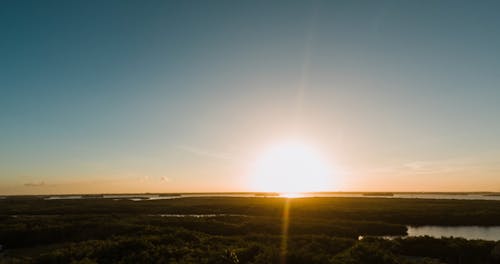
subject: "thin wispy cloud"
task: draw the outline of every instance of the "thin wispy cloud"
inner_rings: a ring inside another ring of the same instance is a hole
[[[405,172],[404,171],[415,174],[429,174],[446,173],[463,169],[462,167],[456,166],[452,166],[448,163],[444,162],[420,161],[414,161],[405,164],[401,167],[401,171]]]
[[[382,174],[443,174],[455,172],[460,172],[474,170],[482,168],[485,162],[473,158],[467,157],[460,158],[455,158],[436,160],[416,160],[412,161],[402,162],[392,165],[370,169],[368,169],[368,172],[373,173]],[[493,164],[487,164],[491,167]]]
[[[144,183],[148,183],[160,181],[161,182],[169,182],[172,180],[169,177],[165,176],[156,177],[146,176],[142,176],[138,178],[139,182]]]
[[[141,176],[140,178],[139,176],[139,181],[142,182],[146,182],[150,180],[150,177],[148,176]]]
[[[165,176],[163,176],[159,179],[163,182],[169,182],[170,180],[171,179]]]
[[[27,187],[41,187],[46,185],[44,181],[41,181],[37,182],[33,182],[25,183],[24,186]]]
[[[183,145],[177,147],[178,149],[195,155],[213,158],[215,159],[230,160],[235,160],[234,156],[228,153],[221,152],[217,151],[209,150],[201,148],[190,146]]]

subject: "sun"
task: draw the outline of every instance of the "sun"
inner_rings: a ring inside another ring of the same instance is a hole
[[[327,164],[313,147],[304,143],[295,141],[285,142],[271,146],[259,156],[254,164],[251,178],[253,190],[264,192],[276,192],[288,194],[293,193],[324,191],[328,190],[331,178],[330,169]]]

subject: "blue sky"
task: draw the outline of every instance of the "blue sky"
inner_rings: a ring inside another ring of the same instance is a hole
[[[289,138],[304,140],[317,147],[335,168],[333,190],[481,190],[500,191],[500,121],[500,32],[500,5],[495,1],[264,1],[5,1],[0,10],[0,193],[195,191],[214,191],[247,190],[248,167],[266,147]]]

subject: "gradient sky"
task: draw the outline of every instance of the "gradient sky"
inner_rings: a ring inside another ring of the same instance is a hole
[[[0,13],[0,194],[53,193],[252,191],[247,184],[249,167],[267,147],[290,138],[306,142],[320,151],[334,169],[331,191],[500,191],[500,4],[496,1],[1,1]]]

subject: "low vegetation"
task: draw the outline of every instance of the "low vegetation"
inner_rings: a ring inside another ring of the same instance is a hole
[[[500,244],[496,242],[455,238],[436,239],[428,237],[384,239],[378,237],[406,235],[406,225],[492,225],[500,223],[500,201],[426,200],[412,199],[362,198],[309,198],[297,199],[271,198],[188,198],[137,202],[126,200],[100,199],[68,200],[45,200],[34,197],[9,197],[0,201],[0,243],[4,249],[0,256],[0,262],[15,263],[279,263],[283,261],[292,263],[500,263]],[[290,207],[286,253],[283,246],[283,211],[287,202]]]

